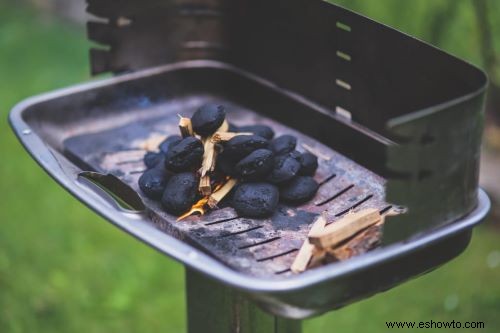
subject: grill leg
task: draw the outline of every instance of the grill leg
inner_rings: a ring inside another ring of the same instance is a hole
[[[242,294],[230,288],[208,278],[186,267],[187,306],[188,318],[188,333],[301,333],[301,321],[280,318],[264,312]]]

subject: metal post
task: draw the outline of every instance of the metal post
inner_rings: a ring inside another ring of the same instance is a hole
[[[202,274],[186,268],[187,307],[188,317],[188,333],[301,333],[301,321],[282,318],[266,313],[259,308],[250,300],[239,292],[204,276]]]

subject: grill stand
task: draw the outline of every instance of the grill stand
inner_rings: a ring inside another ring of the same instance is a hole
[[[278,317],[264,312],[253,302],[244,295],[234,289],[216,282],[193,270],[186,268],[187,307],[188,321],[188,333],[302,333],[301,321]]]

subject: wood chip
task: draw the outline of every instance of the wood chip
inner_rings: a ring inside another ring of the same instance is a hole
[[[351,239],[337,247],[332,249],[328,249],[328,254],[332,255],[336,260],[342,261],[367,252],[378,246],[380,243],[382,230],[383,218],[381,221],[369,227],[365,230],[361,232],[356,235]]]
[[[309,263],[308,268],[313,268],[321,266],[327,262],[328,261],[327,257],[331,257],[326,249],[322,249],[315,246],[314,247],[312,253],[312,255]]]
[[[224,120],[223,124],[218,128],[216,132],[228,132],[229,128],[229,123],[226,121],[228,120]]]
[[[210,196],[207,203],[209,207],[213,209],[217,207],[218,203],[222,201],[222,200],[234,187],[237,183],[237,179],[230,178],[222,187],[210,195]]]
[[[194,134],[192,126],[191,119],[189,118],[183,117],[179,115],[180,118],[179,123],[179,127],[181,135],[184,138],[191,136],[195,135]]]
[[[204,145],[204,153],[202,163],[202,167],[198,170],[202,178],[208,173],[215,171],[217,149],[216,151],[215,146],[215,142],[213,139],[214,133],[213,135],[203,138],[202,141]],[[223,123],[216,132],[217,133],[221,134],[227,132],[229,128],[228,122],[225,119]]]
[[[199,192],[200,192],[202,196],[209,196],[211,193],[211,183],[209,174],[204,176],[200,178],[199,188]]]
[[[322,153],[318,150],[312,147],[305,143],[302,143],[302,147],[307,151],[312,154],[322,159],[327,161],[331,160],[331,156],[326,155]]]
[[[204,146],[204,153],[202,162],[202,166],[199,170],[199,172],[201,176],[202,177],[206,176],[208,172],[213,172],[215,168],[216,158],[216,156],[217,152],[215,148],[215,144],[211,139],[211,137],[210,137],[203,140]]]
[[[365,209],[355,213],[350,213],[341,219],[333,223],[326,227],[321,231],[312,233],[309,237],[310,242],[320,248],[328,248],[334,246],[343,241],[353,236],[364,229],[380,221],[381,217],[378,210],[373,208]]]
[[[228,141],[237,136],[244,135],[252,135],[252,133],[243,132],[239,133],[229,132],[217,132],[212,135],[212,141],[215,143],[225,142]]]
[[[312,257],[315,246],[306,239],[302,245],[294,261],[291,266],[291,271],[295,273],[299,273],[306,270]],[[323,230],[327,223],[326,219],[323,215],[319,215],[312,225],[309,234],[319,232]]]

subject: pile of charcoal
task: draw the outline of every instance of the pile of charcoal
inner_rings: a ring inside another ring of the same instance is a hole
[[[159,146],[159,152],[147,152],[143,160],[148,169],[139,177],[139,186],[143,193],[151,199],[160,200],[164,209],[169,213],[183,218],[195,213],[203,214],[208,210],[228,206],[233,207],[241,217],[260,218],[270,216],[276,209],[279,202],[296,205],[309,201],[318,190],[318,183],[312,178],[318,166],[317,157],[309,152],[302,153],[296,150],[297,140],[294,136],[284,135],[274,138],[274,132],[270,127],[263,125],[237,127],[227,122],[225,107],[215,104],[208,104],[199,108],[191,119],[181,117],[179,124],[181,135],[168,136]]]

